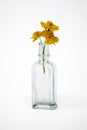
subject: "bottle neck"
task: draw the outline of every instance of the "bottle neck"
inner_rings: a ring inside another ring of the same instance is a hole
[[[43,44],[39,43],[39,55],[38,53],[39,58],[39,62],[44,63],[45,63],[49,61],[49,55],[50,57],[49,52],[49,45],[45,44]]]

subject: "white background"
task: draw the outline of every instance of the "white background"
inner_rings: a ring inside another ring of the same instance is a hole
[[[87,1],[85,0],[26,0],[0,0],[0,130],[60,130],[87,130]],[[31,67],[34,62],[38,60],[38,43],[32,43],[32,40],[30,38],[33,32],[40,29],[40,21],[45,21],[47,20],[52,20],[56,24],[60,26],[60,30],[55,34],[60,37],[60,42],[54,46],[50,46],[50,58],[56,65],[58,69],[57,78],[58,84],[57,82],[58,98],[58,109],[53,111],[49,110],[33,110],[31,106],[32,105],[31,98]]]

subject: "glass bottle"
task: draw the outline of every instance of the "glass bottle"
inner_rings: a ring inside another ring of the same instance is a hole
[[[51,62],[49,60],[49,45],[41,43],[39,43],[39,61],[33,64],[32,69],[32,107],[35,109],[55,109],[57,108],[56,97],[56,70],[55,65]]]

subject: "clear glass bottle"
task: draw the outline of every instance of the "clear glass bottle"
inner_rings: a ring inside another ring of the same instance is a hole
[[[51,62],[49,60],[49,45],[45,44],[40,44],[39,42],[39,61],[33,64],[32,69],[32,107],[36,109],[55,109],[57,108],[56,97],[56,69],[55,65]]]

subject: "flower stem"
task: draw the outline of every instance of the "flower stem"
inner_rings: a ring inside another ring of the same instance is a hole
[[[45,44],[44,42],[43,50],[42,55],[43,53],[43,71],[45,75],[45,69],[44,60],[45,48]]]

